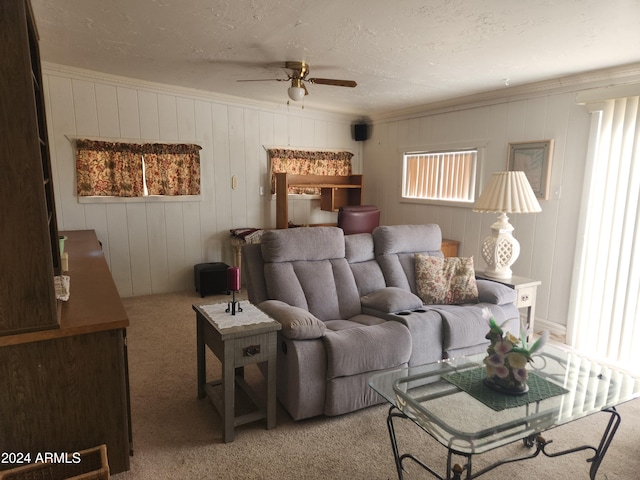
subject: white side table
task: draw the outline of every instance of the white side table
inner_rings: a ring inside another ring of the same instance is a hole
[[[277,331],[281,329],[281,324],[272,319],[248,302],[241,302],[242,311],[233,315],[226,313],[227,303],[204,305],[193,305],[197,322],[197,368],[198,398],[209,397],[221,415],[223,426],[223,441],[226,443],[234,441],[234,427],[266,417],[267,429],[275,428],[276,424],[276,372],[277,350]],[[244,379],[244,365],[266,362],[267,374],[267,387],[266,404],[260,404],[255,393]],[[243,389],[259,410],[235,417],[235,384]],[[222,363],[222,379],[208,382],[206,378],[205,346],[209,348]]]
[[[523,326],[526,330],[528,336],[534,333],[535,311],[535,307],[537,291],[537,287],[541,285],[541,281],[513,275],[510,279],[497,279],[486,276],[481,271],[476,271],[476,278],[494,281],[510,287],[516,291],[516,299],[515,306],[519,309],[526,309],[526,322]]]

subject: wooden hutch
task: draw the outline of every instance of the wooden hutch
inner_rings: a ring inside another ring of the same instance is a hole
[[[321,210],[334,212],[338,211],[340,207],[354,205],[361,205],[362,198],[363,178],[362,174],[355,174],[343,176],[303,175],[296,175],[285,173],[276,173],[276,225],[277,229],[288,228],[288,190],[290,186],[297,187],[307,187],[321,188]]]
[[[106,443],[111,474],[128,470],[131,441],[126,340],[127,317],[94,231],[60,232],[68,237],[65,248],[69,255],[70,299],[64,302],[57,300],[54,277],[62,273],[47,131],[37,31],[29,0],[3,0],[0,4],[0,30],[2,34],[0,72],[0,203],[2,210],[0,221],[3,243],[0,253],[0,451],[30,453],[33,462],[39,452],[74,452]],[[11,463],[1,463],[0,470],[13,468]]]

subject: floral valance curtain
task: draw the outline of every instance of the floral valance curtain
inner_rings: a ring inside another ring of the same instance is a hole
[[[85,140],[76,140],[76,151],[77,195],[82,196],[103,196],[136,197],[145,195],[145,182],[149,195],[200,195],[200,146],[192,144],[166,144],[150,143],[142,144]]]
[[[144,154],[145,172],[146,183],[149,195],[200,195],[200,160],[199,151],[201,147],[191,144],[177,144],[173,145],[161,144],[154,144],[154,148],[149,152]]]
[[[77,195],[82,196],[107,196],[130,197],[142,196],[144,192],[142,158],[141,146],[136,144],[119,143],[83,140],[76,140],[76,149]]]
[[[310,151],[287,149],[269,149],[268,154],[270,163],[271,175],[271,192],[275,194],[275,173],[287,173],[301,175],[319,175],[346,176],[352,173],[351,159],[353,155],[351,152],[345,151],[334,152],[332,151]],[[320,194],[320,189],[316,188],[303,188],[289,187],[288,193],[305,194]]]

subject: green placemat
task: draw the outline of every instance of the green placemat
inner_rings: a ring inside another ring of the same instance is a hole
[[[443,378],[491,408],[496,411],[500,411],[508,408],[512,408],[543,400],[555,396],[568,393],[567,390],[541,377],[533,372],[529,372],[527,383],[529,390],[526,394],[518,395],[511,395],[498,392],[490,388],[483,383],[485,376],[485,367],[479,367],[470,370],[444,375]]]

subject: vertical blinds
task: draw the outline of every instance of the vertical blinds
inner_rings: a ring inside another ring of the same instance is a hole
[[[439,199],[444,200],[473,201],[475,192],[473,182],[475,170],[477,151],[471,151],[409,154],[405,155],[405,168],[403,196],[411,198]]]
[[[640,373],[640,246],[640,125],[639,96],[606,101],[601,112],[594,113],[589,163],[586,170],[580,228],[582,236],[577,251],[570,311],[569,342],[576,347]]]

